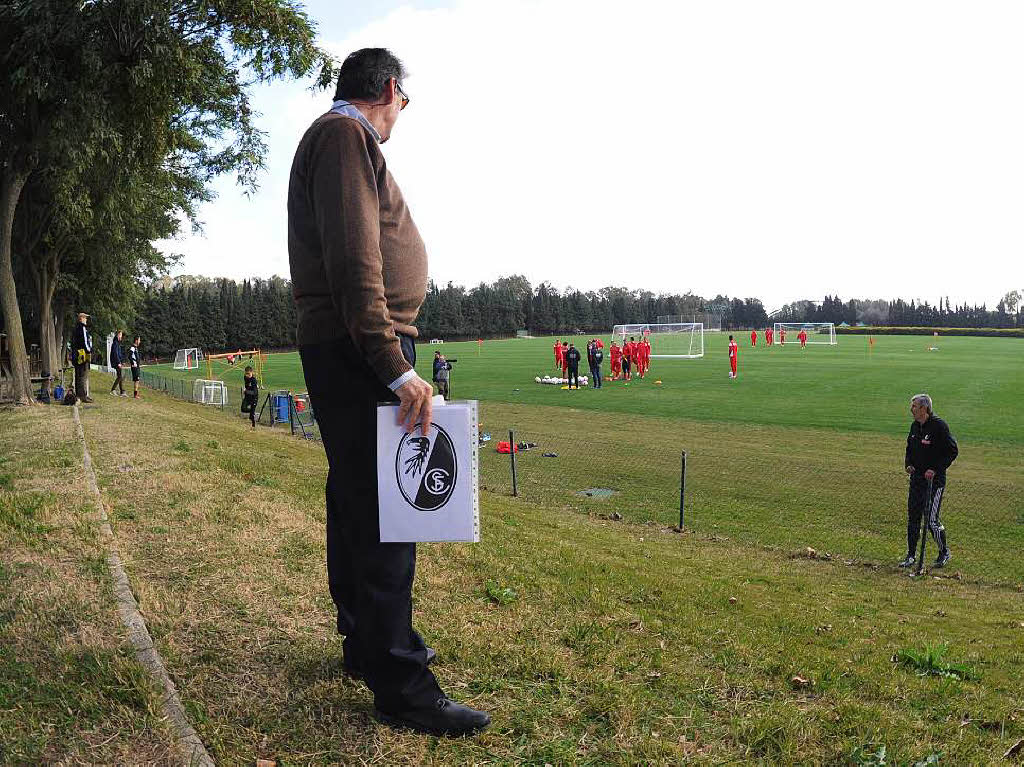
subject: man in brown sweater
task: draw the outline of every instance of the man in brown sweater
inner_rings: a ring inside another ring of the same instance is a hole
[[[388,140],[401,111],[409,102],[401,85],[406,73],[400,61],[386,49],[363,49],[348,55],[341,68],[333,108],[309,126],[293,159],[288,196],[288,247],[298,322],[297,336],[304,376],[329,463],[326,492],[328,581],[338,614],[338,632],[344,635],[344,666],[350,674],[363,677],[374,694],[377,717],[390,724],[443,735],[462,735],[487,726],[490,716],[447,699],[427,666],[434,655],[411,625],[411,595],[415,564],[415,544],[380,543],[376,475],[376,407],[379,401],[399,401],[398,418],[410,432],[420,422],[425,436],[431,421],[432,385],[415,374],[414,324],[427,288],[426,249],[378,145]]]

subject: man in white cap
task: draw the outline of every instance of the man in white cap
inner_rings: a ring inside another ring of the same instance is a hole
[[[92,344],[92,339],[87,327],[89,315],[81,311],[78,315],[78,322],[72,336],[72,362],[75,373],[75,393],[79,400],[86,403],[94,402],[89,395],[89,385],[88,376],[91,362]]]

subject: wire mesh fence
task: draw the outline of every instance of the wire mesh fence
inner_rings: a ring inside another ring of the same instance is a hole
[[[287,390],[273,390],[262,392],[255,408],[254,419],[257,424],[268,427],[289,430],[292,434],[306,439],[320,440],[319,431],[308,395],[304,393],[297,394]],[[244,400],[241,387],[237,391],[233,391],[218,380],[217,396],[210,397],[210,386],[204,385],[202,379],[189,379],[162,375],[141,369],[140,374],[141,383],[148,389],[165,393],[177,399],[213,407],[247,421],[251,418],[241,407]]]
[[[907,551],[909,481],[903,467],[904,435],[856,434],[825,429],[713,423],[569,408],[481,402],[480,489],[517,497],[528,503],[615,520],[677,528],[683,511],[684,529],[702,535],[721,537],[802,557],[832,559],[852,565],[892,567]],[[960,456],[950,468],[940,512],[953,558],[943,572],[956,578],[1024,584],[1024,468],[1019,452],[1000,444],[961,444]],[[318,441],[319,432],[308,395],[278,390],[262,392],[256,423]],[[143,385],[182,400],[194,401],[191,381],[142,372]],[[230,392],[220,410],[248,420],[239,408],[240,392]],[[927,538],[926,568],[938,553],[934,539]]]
[[[481,449],[481,487],[556,508],[634,522],[678,526],[682,507],[687,530],[787,552],[794,556],[839,560],[852,565],[893,566],[908,551],[908,479],[903,464],[905,439],[902,435],[850,434],[830,430],[705,423],[633,415],[548,408],[491,405],[483,409],[484,431],[491,436]],[[1019,584],[1024,581],[1024,475],[1019,454],[1001,445],[962,445],[959,459],[950,467],[939,514],[953,557],[943,572],[952,576]],[[928,536],[925,567],[929,569],[938,551],[934,538]],[[498,452],[499,442],[516,444],[514,488],[511,453]],[[685,453],[685,505],[681,506]]]

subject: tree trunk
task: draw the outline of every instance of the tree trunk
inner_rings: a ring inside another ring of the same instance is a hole
[[[53,303],[59,272],[59,260],[56,254],[48,253],[45,257],[31,265],[36,284],[40,311],[40,347],[43,370],[56,374],[59,369],[59,359]]]
[[[59,368],[52,300],[56,282],[49,273],[49,269],[44,269],[40,275],[39,293],[40,313],[40,344],[41,358],[43,369],[52,375],[56,373]]]
[[[3,313],[12,368],[10,381],[13,398],[16,403],[26,405],[34,404],[34,400],[30,378],[29,360],[26,349],[12,266],[12,234],[15,211],[21,194],[28,177],[27,173],[15,171],[9,164],[0,177],[0,303]]]

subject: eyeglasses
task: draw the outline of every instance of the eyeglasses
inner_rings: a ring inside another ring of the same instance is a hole
[[[405,109],[408,105],[410,101],[409,97],[404,92],[399,84],[396,79],[395,88],[397,92],[401,97],[401,102],[400,111]]]

